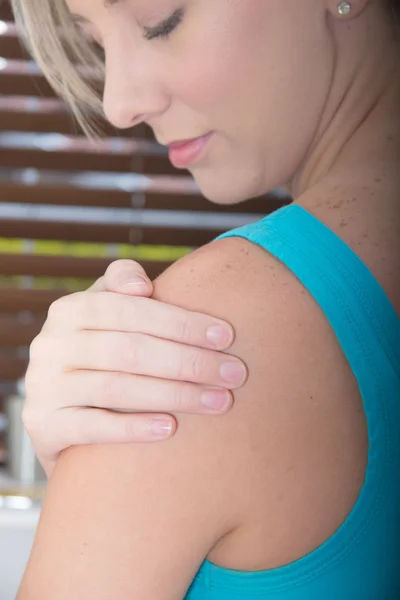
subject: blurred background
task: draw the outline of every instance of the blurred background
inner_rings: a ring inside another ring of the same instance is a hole
[[[175,169],[169,162],[167,150],[156,142],[149,127],[141,125],[130,130],[116,130],[104,122],[98,122],[107,137],[97,142],[89,142],[63,102],[55,96],[36,65],[26,53],[19,38],[8,1],[0,1],[0,600],[13,600],[29,554],[47,482],[20,420],[24,399],[24,378],[29,358],[29,345],[42,328],[50,304],[61,296],[85,289],[104,272],[109,264],[119,258],[131,258],[140,262],[152,279],[181,257],[210,241],[224,231],[255,221],[292,200],[280,189],[237,205],[224,207],[213,204],[203,198],[189,172]]]

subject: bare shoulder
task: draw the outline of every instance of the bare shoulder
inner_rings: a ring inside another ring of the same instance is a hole
[[[239,357],[248,365],[249,377],[243,388],[235,392],[235,404],[231,412],[217,420],[222,442],[229,446],[230,458],[235,465],[236,482],[234,504],[242,524],[218,542],[208,556],[209,560],[224,567],[241,570],[262,570],[286,564],[313,550],[334,532],[347,516],[356,500],[364,480],[368,445],[365,417],[357,384],[335,335],[319,305],[289,269],[264,249],[242,238],[236,237],[216,241],[195,251],[176,263],[155,281],[155,296],[176,304],[176,297],[185,308],[208,313],[231,322],[236,332],[236,340],[228,352]]]

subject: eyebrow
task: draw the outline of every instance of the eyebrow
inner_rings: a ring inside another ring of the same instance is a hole
[[[108,9],[113,6],[125,0],[103,0],[103,6],[107,9]],[[81,16],[74,13],[70,14],[74,22],[78,23],[81,22],[87,23],[89,20]]]

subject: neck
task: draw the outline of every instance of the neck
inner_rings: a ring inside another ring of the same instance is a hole
[[[399,60],[400,52],[397,46],[391,61],[387,57],[377,57],[377,64],[372,64],[369,69],[363,65],[358,68],[344,94],[340,97],[331,97],[325,113],[305,160],[286,188],[295,200],[314,188],[337,181],[344,184],[363,185],[372,181],[383,185],[397,197],[400,187],[400,73]],[[339,109],[333,109],[339,105]]]

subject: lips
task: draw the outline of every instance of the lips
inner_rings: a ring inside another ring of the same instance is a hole
[[[175,148],[183,146],[194,141],[200,138],[190,138],[192,139],[187,139],[174,142],[173,142],[169,144],[168,145],[169,148]]]
[[[199,159],[215,132],[211,132],[203,136],[187,141],[183,141],[169,145],[169,157],[172,164],[178,168],[185,168],[192,164]]]

